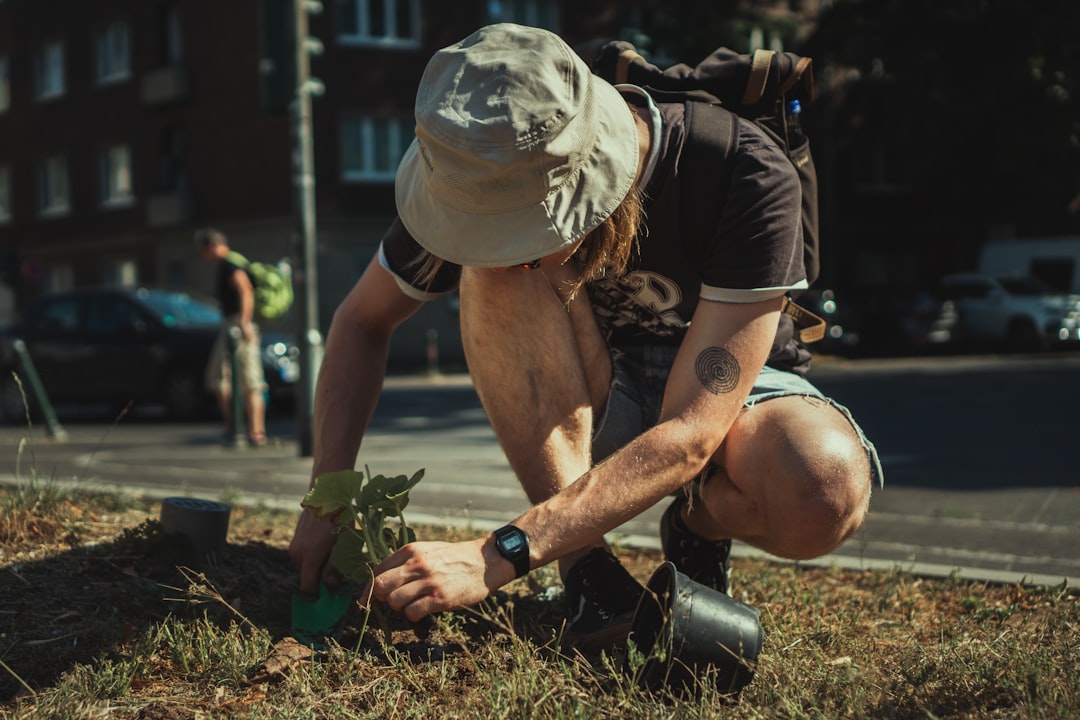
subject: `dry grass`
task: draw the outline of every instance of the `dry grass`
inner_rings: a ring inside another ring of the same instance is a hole
[[[227,552],[217,567],[196,567],[183,544],[159,533],[157,504],[108,496],[74,496],[25,486],[0,490],[0,717],[172,720],[203,718],[676,718],[1024,718],[1080,718],[1080,601],[1064,588],[1031,589],[954,580],[927,580],[901,572],[858,572],[739,560],[734,580],[738,598],[761,609],[767,640],[754,681],[736,698],[709,692],[696,698],[647,693],[635,688],[620,656],[587,657],[568,651],[560,641],[561,607],[554,570],[543,569],[511,585],[476,611],[450,614],[419,630],[398,622],[391,645],[358,640],[359,611],[352,613],[339,643],[311,658],[289,642],[289,598],[295,579],[285,554],[294,514],[234,508]],[[620,549],[620,555],[636,576],[645,581],[661,560],[655,553]],[[467,537],[468,532],[420,527],[417,534],[426,539]]]

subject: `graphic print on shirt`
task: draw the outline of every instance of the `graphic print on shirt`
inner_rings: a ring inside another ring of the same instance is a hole
[[[595,313],[602,326],[610,328],[634,327],[660,337],[669,337],[686,328],[688,324],[675,310],[684,298],[679,285],[662,274],[638,270],[630,272],[616,280],[605,278],[590,284],[589,291]]]

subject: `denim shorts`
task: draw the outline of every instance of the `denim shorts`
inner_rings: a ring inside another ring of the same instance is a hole
[[[592,442],[593,462],[598,463],[658,423],[667,379],[678,348],[663,346],[635,346],[631,348],[613,350],[613,376],[605,411],[596,424]],[[853,427],[865,449],[871,468],[871,486],[885,484],[879,456],[874,446],[847,408],[827,397],[803,376],[766,366],[762,369],[745,404],[747,408],[778,397],[797,396],[818,398],[840,411]]]

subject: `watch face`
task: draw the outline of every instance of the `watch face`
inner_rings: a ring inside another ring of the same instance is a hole
[[[500,538],[500,543],[504,551],[508,554],[516,554],[524,549],[525,543],[520,534],[516,533],[508,533]]]

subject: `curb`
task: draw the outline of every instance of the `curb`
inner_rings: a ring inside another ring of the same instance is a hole
[[[1080,578],[929,563],[882,560],[832,553],[815,559],[794,561],[778,557],[736,541],[732,549],[732,557],[758,559],[776,563],[819,568],[835,568],[854,571],[900,572],[917,577],[979,582],[997,585],[1016,585],[1028,588],[1060,588],[1062,592],[1080,596]],[[476,518],[464,520],[422,513],[409,513],[410,524],[489,532],[506,523]],[[299,511],[299,500],[292,498],[287,500],[275,495],[254,495],[249,492],[249,499],[238,501],[231,499],[225,500],[231,505],[250,508],[265,507],[277,510]],[[661,549],[659,538],[641,535],[622,535],[609,532],[609,540],[614,546],[657,551]],[[187,496],[184,492],[159,488],[125,486],[117,491],[135,496],[159,501],[168,497]],[[46,482],[65,489],[87,489],[88,482],[51,480]],[[22,481],[11,475],[0,475],[0,485],[13,486]]]

